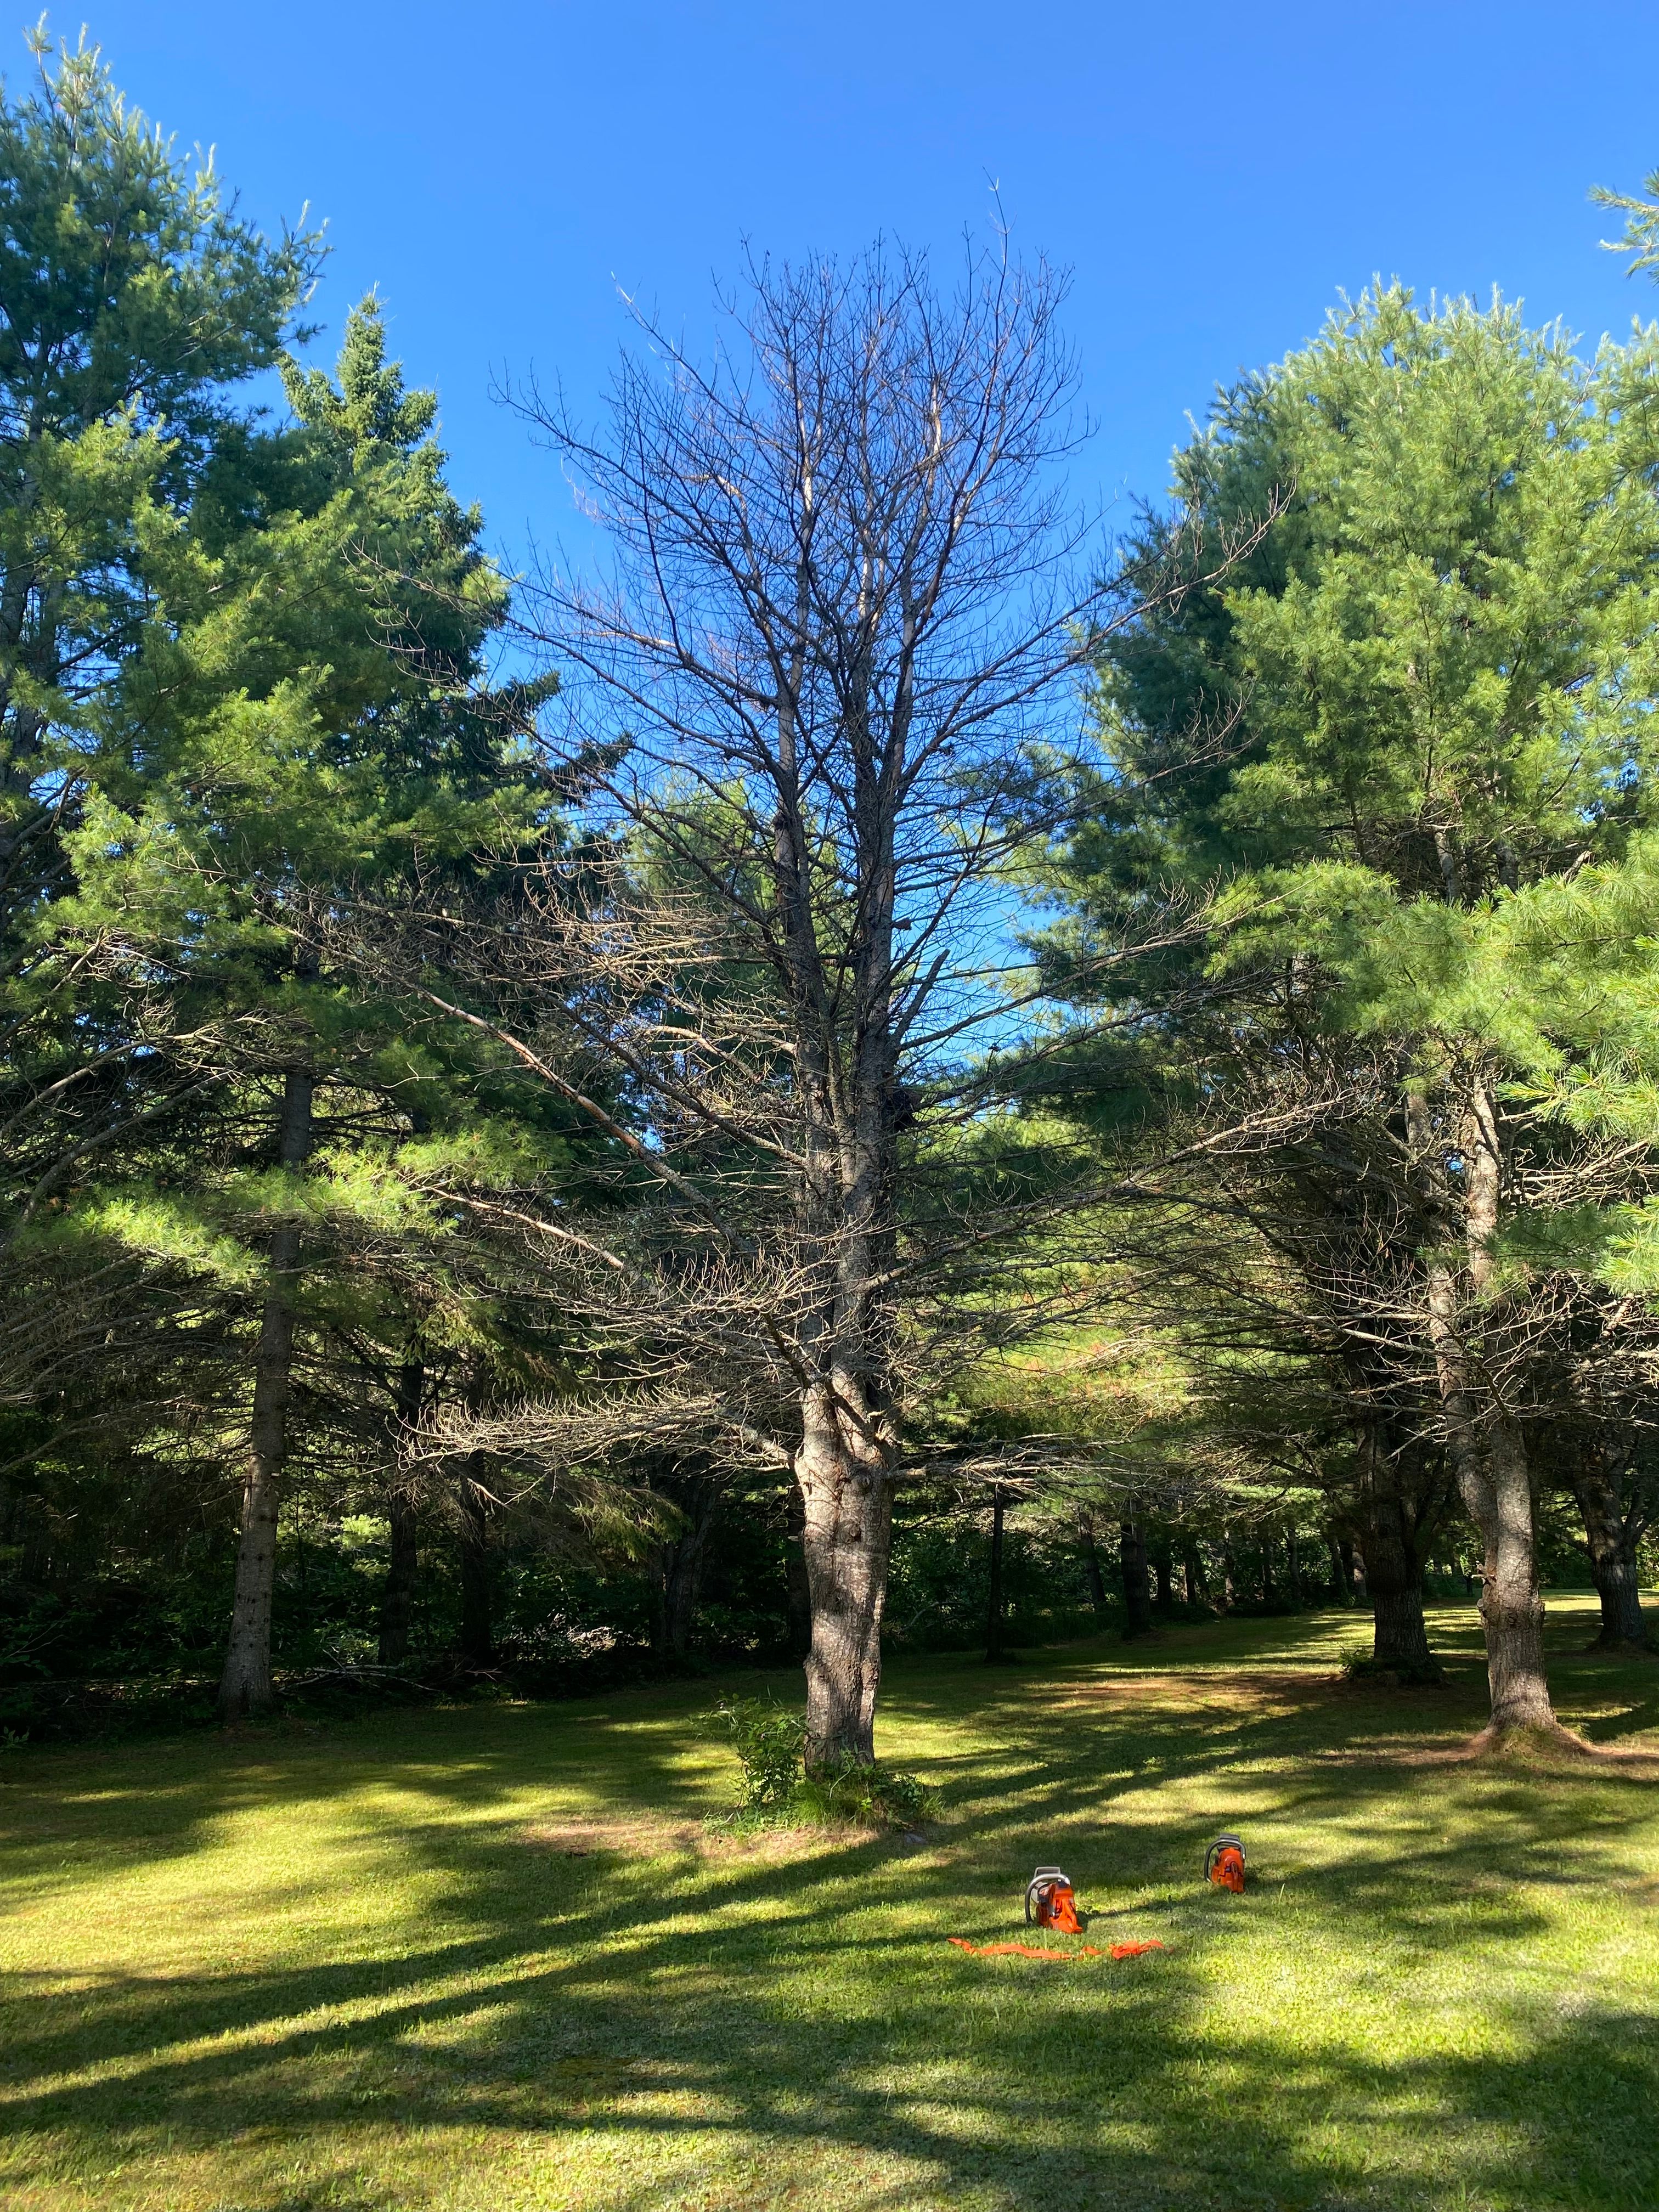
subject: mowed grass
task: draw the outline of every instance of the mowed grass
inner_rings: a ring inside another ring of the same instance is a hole
[[[941,1784],[948,1811],[925,1844],[814,1835],[720,1841],[701,1825],[730,1791],[730,1762],[693,1724],[711,1686],[634,1692],[590,1704],[434,1711],[353,1724],[76,1752],[11,1752],[0,1762],[2,2203],[25,2208],[804,2208],[1402,2207],[1655,2207],[1659,2184],[1659,1662],[1583,1656],[1593,1615],[1571,1598],[1550,1608],[1559,1705],[1607,1756],[1468,1761],[1457,1748],[1482,1717],[1478,1638],[1468,1607],[1443,1608],[1432,1632],[1456,1660],[1448,1687],[1414,1692],[1349,1686],[1336,1662],[1369,1624],[1342,1614],[1181,1629],[1133,1650],[1104,1638],[991,1671],[967,1658],[900,1662],[890,1670],[880,1748]],[[969,1958],[945,1939],[1014,1935],[1030,1869],[1056,1859],[1098,1911],[1092,1941],[1160,1937],[1168,1950],[1118,1964]],[[1224,1825],[1245,1833],[1252,1886],[1237,1900],[1200,1882],[1204,1844]]]

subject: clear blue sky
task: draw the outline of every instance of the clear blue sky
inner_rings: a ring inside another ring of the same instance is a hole
[[[945,0],[341,0],[303,11],[260,0],[100,0],[88,22],[131,97],[180,140],[210,142],[249,211],[269,222],[309,203],[335,242],[319,303],[333,337],[349,300],[378,283],[411,379],[438,386],[457,491],[484,503],[491,538],[507,552],[566,529],[570,498],[554,466],[489,398],[492,371],[557,373],[579,403],[598,396],[623,328],[615,285],[638,291],[692,334],[705,326],[711,275],[732,270],[742,236],[778,252],[855,248],[879,229],[944,249],[987,214],[986,175],[998,179],[1018,243],[1074,269],[1072,326],[1097,430],[1079,490],[1158,494],[1188,410],[1200,413],[1217,380],[1273,358],[1314,330],[1334,296],[1382,270],[1422,287],[1521,295],[1536,320],[1561,316],[1589,338],[1659,309],[1659,296],[1595,247],[1610,222],[1586,203],[1593,181],[1632,189],[1659,161],[1659,9],[1651,0],[1581,0],[1579,6],[1267,0],[1267,6]]]

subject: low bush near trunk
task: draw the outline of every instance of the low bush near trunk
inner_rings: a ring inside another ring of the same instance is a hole
[[[805,1765],[805,1717],[769,1699],[741,1698],[721,1701],[707,1718],[712,1730],[730,1739],[742,1770],[738,1803],[722,1825],[784,1826],[797,1824],[846,1825],[874,1827],[910,1827],[937,1816],[937,1793],[915,1777],[847,1759],[807,1770]]]

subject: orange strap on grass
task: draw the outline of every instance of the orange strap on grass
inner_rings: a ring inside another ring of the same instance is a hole
[[[1109,1955],[1115,1961],[1154,1951],[1164,1951],[1167,1947],[1159,1940],[1112,1945],[1109,1953],[1085,1945],[1072,1952],[1042,1948],[1010,1941],[978,1946],[963,1938],[953,1936],[947,1939],[951,1944],[968,1954],[981,1956],[1018,1956],[1053,1963],[1062,1963],[1079,1957],[1099,1958]]]

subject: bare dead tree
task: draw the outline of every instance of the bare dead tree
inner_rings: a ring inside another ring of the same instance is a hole
[[[470,1004],[431,995],[449,1017],[473,1021],[606,1128],[658,1202],[617,1243],[588,1227],[549,1224],[613,1347],[628,1322],[635,1380],[660,1394],[667,1429],[702,1392],[693,1426],[766,1440],[799,1487],[812,1613],[807,1726],[814,1759],[871,1759],[893,1500],[920,1337],[976,1339],[1017,1319],[986,1284],[1051,1198],[960,1173],[959,1155],[995,1121],[996,1079],[974,1065],[976,1044],[1015,1036],[1038,990],[1010,967],[1008,867],[1073,787],[1052,769],[1079,723],[1072,678],[1098,640],[1095,586],[1073,580],[1091,549],[1059,477],[1077,433],[1057,276],[972,252],[948,295],[921,258],[878,246],[851,265],[750,264],[713,366],[698,366],[644,315],[645,354],[623,360],[602,434],[532,390],[520,400],[609,531],[615,567],[601,589],[545,567],[529,597],[528,631],[557,665],[607,857],[553,864],[520,890],[510,926],[433,912],[447,974],[470,979]]]

